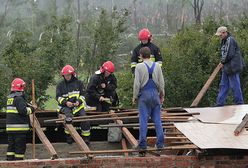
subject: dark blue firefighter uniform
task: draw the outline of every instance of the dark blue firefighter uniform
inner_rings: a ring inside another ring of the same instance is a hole
[[[164,135],[161,120],[161,110],[160,101],[157,88],[152,78],[152,74],[155,66],[155,63],[153,63],[151,68],[145,63],[147,67],[149,75],[149,79],[145,86],[141,89],[140,94],[138,98],[139,119],[140,126],[139,139],[139,148],[142,149],[146,149],[147,147],[147,137],[146,139],[147,133],[147,124],[150,116],[154,123],[155,123],[155,127],[157,139],[156,147],[159,148],[163,148],[164,146]]]

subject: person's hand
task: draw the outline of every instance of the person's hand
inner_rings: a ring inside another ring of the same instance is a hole
[[[71,107],[75,106],[73,105],[75,104],[69,101],[67,101],[66,104],[66,106],[71,108]]]
[[[221,63],[220,62],[218,66],[220,66],[220,68],[223,68],[224,65]]]
[[[78,102],[80,101],[76,101],[76,103],[72,104],[76,107],[78,107],[80,103]]]
[[[132,105],[135,105],[137,101],[137,99],[136,98],[132,98]]]
[[[99,98],[99,101],[104,101],[105,98],[102,96]]]
[[[160,97],[160,103],[163,104],[164,100],[164,96]]]
[[[101,87],[104,88],[106,88],[106,84],[105,83],[101,83]]]
[[[34,104],[32,104],[32,106],[34,109],[35,110],[38,108],[36,103]]]

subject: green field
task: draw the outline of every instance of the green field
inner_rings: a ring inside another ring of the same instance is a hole
[[[58,105],[57,107],[57,101],[55,99],[56,86],[52,86],[54,85],[50,86],[49,87],[46,92],[50,97],[51,95],[51,97],[47,102],[46,101],[44,105],[45,109],[57,109]]]

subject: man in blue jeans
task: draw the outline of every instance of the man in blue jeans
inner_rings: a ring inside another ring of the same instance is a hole
[[[217,29],[217,31],[215,35],[219,36],[221,40],[221,60],[219,66],[221,66],[222,70],[221,83],[220,81],[219,91],[216,102],[217,107],[218,106],[222,106],[225,104],[228,94],[229,89],[231,89],[233,94],[233,100],[235,104],[244,104],[240,83],[240,75],[239,77],[240,72],[242,72],[244,65],[244,61],[239,47],[236,41],[235,40],[227,30],[227,28],[223,26],[222,26]]]
[[[140,49],[140,54],[144,62],[138,64],[135,69],[135,76],[133,90],[133,97],[132,101],[134,105],[138,99],[139,121],[140,128],[139,131],[139,142],[138,147],[140,156],[145,156],[145,151],[144,151],[147,147],[147,124],[150,117],[154,121],[157,139],[156,146],[158,150],[164,148],[164,135],[161,120],[161,105],[164,100],[164,80],[161,68],[159,64],[150,60],[151,51],[148,47],[144,47]]]

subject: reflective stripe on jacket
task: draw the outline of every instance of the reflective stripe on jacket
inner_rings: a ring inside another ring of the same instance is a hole
[[[61,108],[66,107],[66,102],[69,101],[73,103],[77,103],[75,102],[77,101],[81,104],[77,107],[72,108],[73,112],[73,114],[77,113],[80,110],[84,108],[85,108],[86,105],[84,95],[84,87],[82,81],[78,80],[76,77],[72,76],[72,78],[70,81],[66,81],[65,79],[59,83],[56,89],[56,99],[58,103],[58,110],[59,112]]]
[[[162,66],[162,58],[160,50],[156,45],[150,42],[146,43],[148,44],[143,44],[141,43],[134,49],[132,53],[131,64],[131,68],[132,68],[136,67],[137,63],[139,63],[143,62],[140,56],[140,53],[139,52],[142,47],[149,47],[149,48],[151,51],[151,55],[150,59],[151,61],[159,63],[160,66]]]
[[[20,92],[12,92],[8,97],[7,103],[6,118],[6,130],[8,133],[13,132],[11,133],[20,132],[26,132],[30,130],[29,123],[30,125],[29,115],[32,111],[33,110],[29,107],[27,107],[27,104],[22,93]]]

